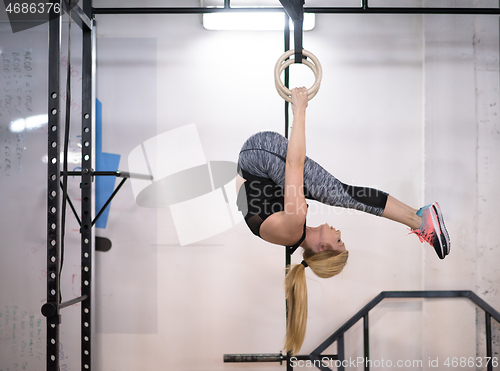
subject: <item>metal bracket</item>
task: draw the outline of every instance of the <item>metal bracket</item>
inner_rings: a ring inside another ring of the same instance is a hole
[[[304,7],[305,0],[279,0],[288,15],[292,20],[294,24],[294,39],[295,59],[295,63],[302,63],[303,55],[302,56],[303,44],[303,29]]]
[[[114,176],[118,177],[123,178],[119,184],[115,189],[104,205],[95,217],[91,224],[94,226],[97,221],[102,214],[109,205],[123,185],[128,178],[133,177],[139,179],[143,179],[152,180],[152,177],[149,175],[135,174],[131,174],[127,172],[115,171],[95,171],[91,170],[90,173],[92,177],[97,176]],[[81,221],[68,195],[67,199],[74,214],[80,226],[81,226]],[[70,171],[66,173],[69,176],[82,176],[82,171]],[[90,185],[87,183],[81,183],[80,186],[81,189],[86,188],[90,189]]]
[[[63,8],[66,13],[69,13],[69,10],[71,10],[71,17],[76,24],[82,29],[86,28],[88,30],[92,30],[92,23],[89,17],[85,13],[77,4],[78,0],[63,0],[62,3]]]

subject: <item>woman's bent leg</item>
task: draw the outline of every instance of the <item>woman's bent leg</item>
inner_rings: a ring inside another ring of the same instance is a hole
[[[275,132],[260,132],[251,136],[243,145],[239,155],[238,163],[238,167],[255,176],[265,178],[271,179],[277,184],[284,185],[285,173],[285,167],[286,155],[288,140],[281,135]]]
[[[415,230],[420,228],[422,224],[422,218],[416,214],[417,210],[412,208],[398,200],[390,196],[388,196],[387,204],[382,215],[383,217],[406,225],[412,229]]]
[[[354,209],[382,217],[387,200],[387,193],[372,188],[352,186],[343,183],[310,158],[306,157],[304,168],[304,178],[305,194],[307,198],[316,200],[327,205]],[[254,135],[247,140],[242,148],[238,164],[244,170],[256,176],[270,178],[277,184],[284,186],[286,153],[288,141],[278,133],[270,132],[262,132]]]
[[[405,225],[413,229],[419,229],[422,223],[422,218],[416,214],[417,210],[412,208],[384,192],[376,189],[364,187],[352,186],[344,184],[330,174],[324,174],[325,170],[318,170],[319,165],[310,160],[314,169],[312,172],[313,176],[309,186],[308,191],[313,193],[313,198],[330,205],[357,209],[395,221]],[[322,192],[322,187],[329,190],[326,192]],[[320,176],[314,176],[314,174],[320,174]],[[320,186],[318,190],[318,183]]]
[[[347,185],[339,180],[327,171],[312,159],[306,157],[304,169],[304,183],[306,190],[306,196],[328,205],[359,210],[365,212],[378,216],[382,216],[387,203],[388,194],[382,191],[372,188]]]

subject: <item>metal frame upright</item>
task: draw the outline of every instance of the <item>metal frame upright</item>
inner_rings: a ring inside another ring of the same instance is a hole
[[[61,16],[49,21],[49,47],[48,116],[48,174],[47,195],[48,199],[47,206],[47,304],[42,308],[42,312],[47,318],[46,322],[47,326],[47,370],[59,370],[59,331],[60,317],[59,313],[60,307],[59,299],[60,285],[59,275],[60,237],[60,197],[59,193],[60,171],[59,159],[60,147],[59,123],[60,119],[60,83],[59,85],[61,35],[62,21]]]
[[[49,21],[49,33],[48,44],[49,56],[48,91],[48,151],[47,216],[47,303],[42,306],[42,313],[46,318],[47,329],[46,336],[46,371],[59,371],[59,327],[61,323],[60,310],[74,304],[81,302],[81,370],[91,370],[92,306],[92,191],[92,152],[93,92],[93,37],[92,0],[83,0],[83,9],[67,0],[61,0],[61,9],[70,10],[71,18],[83,31],[82,58],[82,137],[81,212],[82,217],[81,228],[81,297],[61,303],[60,298],[61,215],[60,166],[61,107],[60,96],[60,55],[61,49],[62,15]]]
[[[94,106],[93,91],[93,25],[87,28],[82,28],[83,35],[82,40],[82,120],[81,128],[82,132],[82,146],[81,205],[81,215],[82,221],[81,230],[81,284],[82,296],[88,296],[82,303],[81,308],[81,357],[82,369],[88,369],[91,365],[91,351],[92,327],[91,328],[93,268],[92,262],[93,252],[92,224],[93,196],[92,187],[93,137]],[[92,15],[92,0],[83,0],[83,12],[93,24]]]

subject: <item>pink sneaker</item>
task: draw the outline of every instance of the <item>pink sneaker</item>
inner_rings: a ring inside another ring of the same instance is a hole
[[[444,224],[444,220],[439,206],[437,202],[433,203],[433,204],[425,206],[418,210],[416,214],[422,218],[422,224],[420,228],[416,230],[412,230],[411,233],[416,234],[419,238],[421,242],[427,241],[435,250],[440,259],[444,259],[446,255],[448,255],[450,251],[450,242],[448,233]]]

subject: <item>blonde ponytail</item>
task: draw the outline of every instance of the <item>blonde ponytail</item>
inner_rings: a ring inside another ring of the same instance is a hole
[[[307,312],[308,308],[307,299],[307,289],[305,271],[305,267],[303,264],[294,265],[285,277],[285,292],[287,303],[287,328],[285,342],[285,349],[293,355],[298,353],[303,343],[305,336],[307,321]],[[303,254],[303,259],[316,275],[321,278],[329,278],[341,272],[347,262],[348,256],[348,250],[338,254],[331,250],[328,250],[315,253],[307,249]]]
[[[307,317],[307,289],[305,271],[304,265],[298,264],[291,269],[286,276],[285,281],[285,290],[287,305],[287,327],[285,343],[285,349],[293,354],[297,353],[301,347],[305,336]]]

